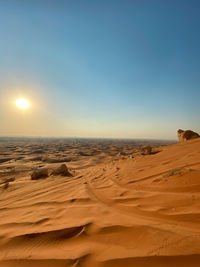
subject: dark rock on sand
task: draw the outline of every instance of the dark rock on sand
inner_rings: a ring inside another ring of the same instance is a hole
[[[150,155],[152,152],[152,147],[150,146],[143,146],[141,150],[143,156],[144,155]]]
[[[57,175],[68,176],[72,176],[72,175],[69,171],[66,165],[64,164],[61,165],[52,172],[53,175]]]
[[[178,138],[180,142],[193,139],[200,137],[200,135],[197,133],[190,130],[187,130],[185,131],[181,129],[180,128],[177,132],[178,136]]]
[[[48,176],[48,168],[40,168],[42,169],[38,169],[34,170],[32,174],[31,173],[31,178],[32,180],[36,180],[44,178],[47,178]]]

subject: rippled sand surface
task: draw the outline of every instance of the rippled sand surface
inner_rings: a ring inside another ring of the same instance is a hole
[[[0,267],[36,267],[97,266],[112,266],[163,267],[167,266],[176,267],[200,266],[200,139],[181,143],[157,147],[152,155],[141,155],[140,150],[141,143],[96,141],[72,142],[0,142]],[[74,177],[52,176],[39,180],[31,180],[30,175],[33,170],[40,167],[48,167],[50,172],[64,162]],[[4,180],[12,178],[6,187]]]

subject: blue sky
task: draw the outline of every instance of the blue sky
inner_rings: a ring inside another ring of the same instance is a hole
[[[83,0],[54,0],[7,0],[0,2],[0,121],[0,135],[63,136],[148,138],[158,138],[171,139],[176,138],[176,130],[180,128],[200,131],[199,115],[200,111],[200,15],[200,1],[190,0],[171,1],[157,0],[146,1],[142,0]],[[30,110],[22,111],[17,109],[14,103],[17,97],[26,97],[31,103]]]

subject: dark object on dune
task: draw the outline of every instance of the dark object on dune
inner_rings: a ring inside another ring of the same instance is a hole
[[[34,170],[32,174],[31,173],[31,178],[32,180],[36,180],[46,178],[49,176],[48,173],[48,168],[40,168],[42,169],[38,169]]]
[[[193,139],[200,137],[200,135],[197,133],[190,130],[185,130],[185,131],[181,129],[180,128],[177,132],[178,136],[178,138],[180,142]]]
[[[51,173],[54,175],[70,176],[71,178],[72,175],[69,171],[66,165],[64,164],[62,164]]]
[[[152,147],[150,146],[143,146],[141,149],[142,155],[150,155],[152,152]]]

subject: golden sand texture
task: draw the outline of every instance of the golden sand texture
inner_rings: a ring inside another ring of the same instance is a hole
[[[92,157],[84,156],[75,161],[65,162],[73,176],[69,177],[54,175],[38,180],[31,180],[30,173],[37,167],[49,168],[50,172],[63,163],[61,159],[70,157],[65,150],[60,155],[62,147],[47,146],[45,152],[41,149],[40,153],[34,153],[33,146],[18,147],[13,148],[13,156],[18,151],[18,160],[12,160],[13,157],[7,152],[11,148],[1,145],[3,158],[12,158],[1,163],[0,170],[0,267],[36,267],[98,266],[107,267],[111,266],[164,267],[189,267],[200,266],[200,138],[190,141],[162,147],[160,152],[150,155],[143,155],[136,153],[133,158],[128,155],[103,156],[103,152],[95,154],[95,148],[82,150],[84,154],[93,153]],[[15,178],[5,186],[4,179]],[[57,162],[51,162],[56,158],[61,160]],[[45,155],[46,161],[41,160]]]

